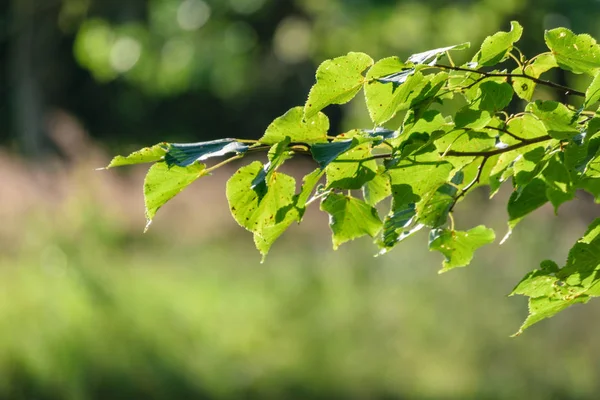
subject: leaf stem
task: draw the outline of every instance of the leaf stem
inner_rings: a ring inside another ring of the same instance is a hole
[[[231,162],[240,159],[244,157],[244,154],[238,154],[236,155],[231,157],[209,168],[205,169],[205,173],[207,174]]]

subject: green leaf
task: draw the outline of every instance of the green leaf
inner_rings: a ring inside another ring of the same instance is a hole
[[[546,44],[553,54],[557,63],[561,68],[577,74],[586,73],[586,74],[595,75],[598,68],[600,68],[600,47],[594,38],[587,34],[576,35],[570,30],[566,28],[557,28],[545,32],[545,40]]]
[[[261,162],[256,161],[239,169],[228,181],[226,187],[226,193],[232,215],[238,224],[254,233],[255,244],[260,252],[265,256],[273,242],[295,221],[299,221],[299,213],[294,204],[295,196],[295,179],[280,172],[273,172],[266,184],[266,188],[254,184],[257,177],[264,169]]]
[[[503,82],[500,83],[495,81],[487,80],[478,85],[477,94],[474,102],[469,106],[474,109],[487,111],[493,114],[507,107],[512,99],[513,95],[513,90],[510,84]]]
[[[299,142],[311,144],[327,142],[327,133],[329,129],[329,120],[327,116],[320,112],[311,113],[310,117],[304,117],[304,112],[302,107],[294,107],[281,116],[275,119],[267,128],[263,136],[259,141],[265,144],[274,144],[283,141],[286,137],[290,138],[291,142]]]
[[[418,220],[417,215],[416,203],[428,201],[448,179],[453,167],[450,163],[444,161],[436,163],[427,163],[421,164],[405,161],[387,169],[390,176],[392,196],[392,208],[385,220],[382,238],[379,244],[381,250],[379,254],[384,254],[401,241],[418,231],[425,226]]]
[[[573,111],[569,110],[564,104],[554,101],[544,101],[539,100],[529,103],[526,107],[526,111],[531,113],[540,119],[546,128],[549,135],[554,138],[560,140],[568,140],[579,134],[579,130],[577,126],[577,114]]]
[[[447,221],[448,215],[452,206],[455,202],[455,198],[458,191],[456,185],[444,183],[434,192],[424,197],[417,205],[417,214],[419,217],[419,222],[429,227],[434,228],[444,225]]]
[[[537,165],[545,155],[544,144],[538,143],[519,148],[512,151],[506,152],[500,155],[490,171],[490,177],[491,195],[493,196],[501,183],[516,175],[515,182],[517,186],[522,186],[530,182],[539,171],[542,165]],[[545,136],[547,131],[544,125],[538,118],[531,114],[524,114],[509,121],[506,128],[513,136],[526,140],[533,139]],[[502,132],[500,138],[504,143],[512,145],[521,142]]]
[[[153,146],[144,148],[134,152],[126,156],[118,156],[114,157],[106,168],[106,169],[115,167],[160,161],[167,154],[167,143],[161,143]]]
[[[364,184],[374,178],[377,172],[377,164],[375,160],[360,161],[371,157],[371,148],[370,144],[361,144],[340,155],[325,168],[327,179],[327,188],[346,189],[361,189]]]
[[[365,183],[363,187],[363,196],[366,202],[370,205],[374,206],[383,200],[391,195],[391,184],[389,175],[383,166],[380,166],[377,171],[377,174],[370,180]]]
[[[198,161],[203,161],[213,157],[220,157],[232,153],[240,154],[245,153],[248,149],[247,145],[239,142],[235,139],[226,138],[228,139],[222,139],[204,142],[180,144],[168,144],[168,150],[165,159],[166,163],[170,166],[175,165],[182,167],[186,167]]]
[[[145,178],[144,185],[144,194],[147,224],[146,231],[151,223],[159,208],[179,193],[186,187],[200,177],[206,175],[205,165],[201,163],[195,163],[186,167],[173,166],[169,167],[166,162],[158,162],[151,166]]]
[[[541,264],[551,265],[553,268],[544,268],[532,271],[525,276],[517,285],[509,296],[520,295],[531,297],[553,296],[557,294],[557,290],[559,281],[554,275],[554,273],[559,267],[552,261],[546,260]]]
[[[358,145],[359,141],[355,138],[342,140],[326,143],[319,143],[311,146],[311,153],[314,159],[322,169],[324,168],[341,155],[350,149]]]
[[[534,78],[538,78],[545,72],[558,66],[554,57],[551,53],[542,53],[536,57],[532,63],[528,64],[525,68],[519,67],[513,70],[511,74],[524,74]],[[536,82],[530,79],[524,78],[512,77],[512,84],[516,95],[525,100],[530,101],[534,93],[536,86]]]
[[[448,51],[453,50],[462,50],[466,49],[470,47],[470,43],[468,42],[463,43],[451,46],[439,48],[411,55],[408,59],[406,63],[420,64],[435,65],[438,59]]]
[[[520,152],[517,150],[520,154],[515,160],[512,166],[514,177],[514,183],[516,188],[519,188],[527,184],[540,173],[548,161],[546,157],[545,159],[546,154],[543,146],[526,146],[518,150],[523,150]]]
[[[547,260],[541,263],[541,268],[530,273],[516,286],[512,293],[529,296],[529,315],[517,334],[521,333],[526,328],[544,319],[552,316],[573,304],[587,302],[591,296],[600,296],[598,285],[600,281],[599,273],[600,269],[600,219],[596,219],[588,228],[583,237],[579,239],[569,252],[566,265],[559,269],[556,263]]]
[[[452,164],[445,162],[423,164],[406,161],[398,165],[389,167],[388,171],[391,181],[393,198],[398,206],[418,202],[424,196],[429,193],[436,191],[438,187],[449,179],[449,175],[453,168]]]
[[[318,113],[322,109],[331,104],[343,104],[348,102],[356,95],[363,85],[365,81],[363,74],[367,69],[373,65],[373,61],[367,54],[351,52],[347,55],[323,62],[316,71],[316,82],[311,89],[306,103],[304,109],[304,119],[310,119]]]
[[[585,289],[590,288],[598,279],[596,272],[600,270],[600,218],[591,223],[583,237],[581,237],[569,252],[566,265],[557,273],[557,277],[563,280],[568,284],[581,286]]]
[[[543,179],[547,183],[546,195],[554,207],[556,214],[560,205],[573,199],[575,195],[575,188],[571,180],[571,177],[564,163],[557,154],[551,158],[542,173]]]
[[[501,242],[501,244],[507,240],[515,226],[528,214],[545,204],[548,200],[546,193],[546,185],[544,181],[540,179],[535,179],[527,185],[512,193],[509,199],[507,210],[509,215],[509,230]]]
[[[416,210],[414,202],[409,204],[403,204],[399,207],[393,207],[392,211],[386,217],[384,223],[381,240],[379,243],[380,250],[379,254],[381,255],[386,253],[398,243],[422,229],[425,225],[416,223]]]
[[[559,312],[574,304],[581,303],[586,303],[590,300],[588,296],[581,296],[576,298],[565,300],[560,298],[550,297],[546,297],[530,298],[528,307],[529,309],[529,314],[527,318],[514,336],[522,334],[524,330],[536,323],[544,319],[549,318],[555,315]]]
[[[318,168],[303,178],[303,183],[301,191],[296,200],[296,206],[300,212],[300,217],[302,217],[306,208],[306,204],[315,188],[325,172],[322,168]]]
[[[266,192],[268,190],[267,183],[270,179],[273,172],[279,168],[287,159],[291,158],[289,147],[291,141],[288,136],[284,140],[272,146],[268,153],[269,162],[263,166],[263,169],[252,182],[252,190],[260,187],[262,191]]]
[[[482,110],[473,109],[467,106],[457,112],[455,116],[455,121],[456,128],[466,128],[475,130],[479,130],[484,128],[492,119],[492,115],[488,111]]]
[[[360,200],[352,197],[331,193],[324,200],[321,204],[321,210],[330,214],[330,224],[333,234],[333,246],[335,250],[343,243],[365,235],[373,237],[380,231],[382,224],[375,208]]]
[[[499,32],[486,38],[483,43],[480,50],[473,59],[479,66],[492,66],[504,60],[512,49],[515,42],[519,40],[522,34],[523,30],[522,26],[517,21],[511,21],[511,32]]]
[[[585,94],[585,100],[582,108],[587,108],[591,105],[599,101],[600,99],[600,73],[596,73],[593,80],[588,87]]]
[[[438,229],[432,230],[430,234],[429,245],[430,250],[440,252],[446,257],[440,274],[454,268],[467,266],[471,261],[476,250],[484,245],[491,243],[495,240],[495,234],[493,230],[481,225],[467,231],[460,231],[444,229]]]
[[[367,106],[371,119],[375,124],[380,125],[393,118],[398,111],[409,107],[411,99],[416,98],[421,91],[426,86],[426,81],[420,72],[415,72],[413,68],[408,68],[396,57],[389,57],[379,61],[371,68],[367,74],[367,83],[365,87],[365,97]]]
[[[511,119],[508,123],[506,127],[512,134],[522,139],[535,139],[547,135],[548,132],[543,122],[535,116],[531,114],[525,114]]]
[[[437,131],[447,131],[453,128],[453,123],[446,118],[437,110],[427,110],[417,117],[413,112],[408,112],[410,113],[407,120],[405,121],[402,134],[405,137],[414,132],[431,134]],[[398,143],[394,142],[393,144],[397,147]]]

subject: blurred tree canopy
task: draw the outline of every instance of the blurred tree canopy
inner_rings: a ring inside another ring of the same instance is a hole
[[[365,51],[376,57],[402,55],[466,41],[477,43],[514,19],[519,20],[528,33],[521,42],[521,50],[529,54],[543,49],[543,29],[564,26],[599,37],[600,27],[594,22],[600,3],[595,0],[562,1],[506,0],[404,1],[380,0],[69,0],[10,0],[0,5],[0,83],[5,95],[0,98],[0,116],[4,122],[0,143],[26,154],[38,155],[50,148],[46,135],[48,114],[57,109],[65,110],[79,118],[94,137],[112,146],[160,141],[197,141],[223,137],[258,138],[271,120],[293,106],[302,103],[313,80],[316,65],[325,59],[354,51]],[[344,119],[340,108],[329,110],[334,130],[339,130]]]

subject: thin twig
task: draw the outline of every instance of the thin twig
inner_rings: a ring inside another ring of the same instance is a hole
[[[455,197],[451,206],[448,213],[451,213],[455,206],[458,202],[460,198],[464,197],[469,190],[479,183],[482,175],[483,169],[486,163],[490,156],[483,156],[482,163],[478,166],[476,176],[471,182],[461,189],[461,192]]]
[[[520,78],[528,79],[541,85],[543,85],[557,89],[563,92],[567,95],[573,95],[581,97],[585,97],[585,93],[550,81],[537,78],[523,73],[519,74],[507,73],[497,73],[487,72],[460,67],[452,66],[448,65],[436,64],[435,67],[446,70],[453,70],[457,71],[470,72],[480,74],[486,77],[497,77]]]
[[[491,126],[487,126],[483,127],[486,129],[495,130],[504,133],[513,138],[522,142],[525,141],[529,140],[527,139],[525,139],[518,136],[504,128],[495,127]]]

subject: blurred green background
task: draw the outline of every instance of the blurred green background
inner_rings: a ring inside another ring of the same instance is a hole
[[[507,244],[488,246],[478,252],[470,268],[437,276],[442,257],[426,251],[427,235],[416,236],[386,256],[374,258],[375,246],[363,239],[332,252],[325,215],[310,209],[304,223],[285,234],[262,265],[249,233],[236,226],[227,211],[223,184],[233,169],[202,179],[162,209],[148,234],[143,234],[142,168],[97,172],[113,155],[162,141],[197,141],[225,137],[258,138],[271,120],[304,101],[320,61],[352,51],[365,51],[374,57],[400,56],[469,40],[475,45],[516,18],[526,29],[519,48],[530,56],[544,50],[543,29],[565,26],[600,37],[600,2],[593,0],[459,0],[455,1],[329,0],[10,0],[0,3],[0,287],[0,399],[343,398],[438,399],[596,399],[600,388],[599,304],[577,306],[511,340],[526,313],[526,300],[506,297],[518,280],[547,257],[563,262],[570,247],[599,210],[584,194],[554,217],[551,208],[542,208],[521,224]],[[504,235],[506,191],[489,202],[485,189],[458,207],[457,226],[466,229],[483,222]],[[333,132],[368,124],[361,99],[343,107],[328,107]],[[295,175],[309,170],[310,164],[302,159],[286,168]],[[576,86],[569,76],[557,74],[547,77]]]

